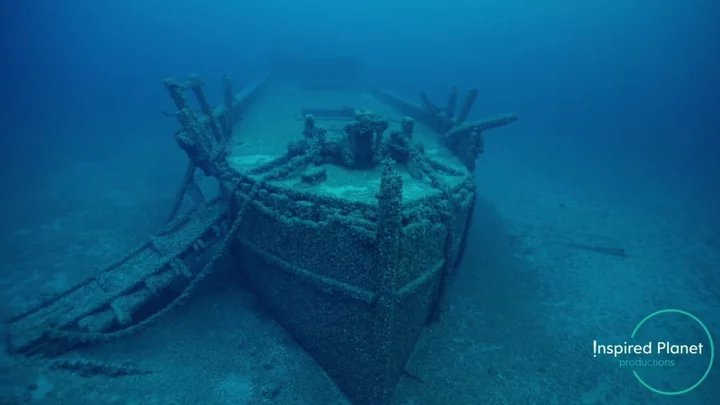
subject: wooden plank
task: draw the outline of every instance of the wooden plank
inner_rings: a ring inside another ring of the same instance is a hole
[[[21,317],[14,320],[8,325],[10,334],[11,348],[14,351],[22,350],[42,339],[43,333],[47,328],[62,328],[72,324],[87,315],[101,309],[114,299],[131,291],[149,277],[162,270],[173,260],[186,251],[198,240],[226,217],[227,205],[221,201],[209,207],[208,215],[201,216],[193,212],[189,221],[171,233],[161,236],[166,254],[162,256],[155,251],[150,244],[145,244],[143,248],[119,265],[115,264],[108,266],[109,271],[104,271],[58,299],[47,301],[47,305],[42,305]]]

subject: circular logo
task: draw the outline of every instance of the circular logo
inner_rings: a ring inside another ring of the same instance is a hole
[[[679,395],[687,393],[698,387],[708,376],[714,362],[714,344],[710,332],[704,323],[695,316],[685,311],[677,309],[663,309],[655,312],[647,316],[637,324],[632,333],[631,338],[635,338],[636,334],[645,323],[656,316],[669,313],[680,314],[690,318],[699,324],[707,336],[709,341],[710,353],[710,357],[708,365],[703,375],[698,381],[689,387],[678,391],[664,391],[651,386],[643,380],[635,370],[633,370],[633,374],[642,385],[651,391],[658,394],[669,396]]]

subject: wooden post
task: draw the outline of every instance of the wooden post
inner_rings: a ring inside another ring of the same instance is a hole
[[[234,98],[232,90],[232,80],[227,74],[223,76],[224,82],[224,93],[225,115],[225,126],[224,131],[226,135],[226,138],[230,138],[234,122],[233,100]]]
[[[412,137],[414,129],[414,119],[410,117],[406,116],[402,118],[401,125],[402,130],[403,134],[407,136],[409,140],[413,138]]]
[[[189,85],[196,97],[200,106],[201,110],[208,118],[208,123],[217,141],[222,141],[224,137],[214,117],[210,106],[205,95],[202,87],[205,83],[198,77],[192,74],[189,81]]]
[[[178,111],[187,108],[187,101],[184,95],[184,88],[176,79],[172,78],[166,78],[163,82],[165,86],[169,92],[172,99],[175,104]]]
[[[472,89],[468,91],[465,99],[460,113],[457,118],[457,124],[462,124],[466,119],[478,95],[478,89]]]
[[[370,396],[371,403],[381,405],[389,404],[399,376],[399,371],[395,370],[397,362],[393,348],[395,341],[394,337],[397,281],[397,273],[400,262],[400,241],[402,229],[402,193],[403,185],[401,176],[393,170],[391,160],[385,160],[385,165],[381,179],[380,190],[377,196],[378,202],[378,219],[377,238],[378,242],[377,259],[377,291],[376,333],[373,334],[376,339],[377,355],[376,362],[378,381],[374,383],[375,387]]]
[[[447,117],[450,119],[454,117],[456,109],[458,92],[458,87],[454,86],[451,90],[449,94],[446,110]]]
[[[440,108],[435,105],[430,99],[425,92],[421,92],[420,95],[423,106],[429,113],[435,116],[437,116],[441,112]]]

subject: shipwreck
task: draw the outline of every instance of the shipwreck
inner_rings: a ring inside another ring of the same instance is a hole
[[[146,242],[97,274],[9,319],[11,350],[19,355],[55,356],[78,346],[119,339],[146,328],[186,301],[222,260],[231,257],[232,265],[271,313],[328,374],[354,404],[388,405],[422,329],[439,318],[447,285],[462,259],[476,198],[474,171],[476,159],[484,151],[483,134],[488,130],[513,122],[517,116],[508,113],[477,121],[466,120],[479,93],[474,88],[463,94],[454,87],[441,107],[422,92],[416,104],[383,89],[354,85],[343,88],[337,78],[327,87],[315,82],[307,86],[276,74],[265,77],[236,94],[228,77],[224,82],[224,101],[212,107],[204,92],[205,82],[194,75],[185,80],[165,79],[164,84],[174,104],[179,127],[174,138],[190,159],[167,224]],[[207,199],[194,179],[197,170],[218,179],[219,196]],[[190,211],[180,212],[181,201],[193,201]]]

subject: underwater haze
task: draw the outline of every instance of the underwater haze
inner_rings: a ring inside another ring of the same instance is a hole
[[[0,317],[9,318],[39,301],[63,292],[127,255],[166,224],[189,160],[175,138],[177,110],[162,81],[170,76],[182,81],[194,73],[205,81],[204,90],[212,107],[223,104],[223,76],[227,74],[238,92],[270,72],[294,70],[297,77],[327,80],[350,73],[329,69],[318,72],[282,58],[340,58],[360,67],[363,85],[383,88],[419,104],[421,92],[443,106],[453,85],[460,87],[460,104],[469,88],[479,89],[469,122],[511,111],[520,118],[510,125],[483,133],[484,150],[474,167],[478,198],[463,260],[444,297],[443,316],[423,331],[393,395],[392,404],[716,404],[720,377],[712,340],[720,332],[720,3],[708,0],[504,1],[401,0],[331,1],[130,0],[119,2],[80,0],[2,1],[2,27],[0,171]],[[343,404],[348,390],[338,386],[265,307],[264,298],[236,276],[232,265],[209,278],[187,302],[137,335],[40,359],[16,352],[0,355],[0,403],[83,404]],[[595,346],[650,343],[653,353],[601,354]],[[703,344],[704,351],[693,354],[660,353],[659,340],[680,345]],[[194,177],[207,195],[217,193],[216,184],[202,174]],[[646,316],[671,309],[651,318],[636,336],[632,332]]]

